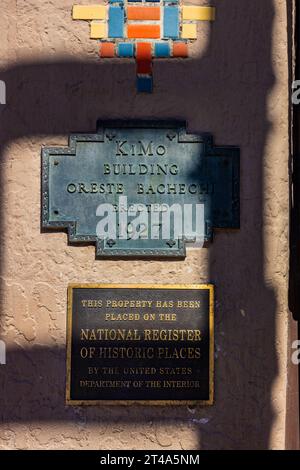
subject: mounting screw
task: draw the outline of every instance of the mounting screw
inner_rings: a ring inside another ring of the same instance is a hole
[[[176,245],[176,243],[174,240],[170,240],[165,243],[171,248],[175,245]]]
[[[107,241],[107,244],[110,248],[114,246],[116,243],[114,240],[110,239]]]

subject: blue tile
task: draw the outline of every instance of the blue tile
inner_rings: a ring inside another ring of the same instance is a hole
[[[138,76],[137,79],[137,91],[139,92],[152,93],[153,89],[153,81],[152,77],[144,76]]]
[[[179,8],[175,6],[165,6],[164,9],[164,37],[167,38],[177,39],[179,36]]]
[[[154,53],[155,57],[169,57],[170,55],[170,47],[168,43],[161,42],[159,43],[155,43],[154,48]]]
[[[128,2],[142,2],[142,0],[128,0]]]
[[[123,7],[119,6],[109,6],[108,32],[108,37],[111,38],[120,38],[124,37],[124,11]]]
[[[134,55],[134,47],[133,43],[119,43],[118,48],[118,56],[121,57],[133,57]]]
[[[146,2],[152,2],[153,3],[160,2],[160,0],[146,0]]]
[[[116,3],[123,4],[124,2],[124,0],[109,0],[109,3]]]

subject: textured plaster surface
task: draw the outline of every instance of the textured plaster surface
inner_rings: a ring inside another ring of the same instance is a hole
[[[0,338],[7,344],[7,365],[0,368],[0,449],[207,449],[284,448],[285,437],[288,318],[287,293],[288,251],[288,94],[286,2],[282,0],[216,0],[217,20],[213,26],[198,26],[199,38],[192,46],[192,59],[154,62],[155,90],[152,96],[136,95],[134,62],[98,61],[96,42],[90,40],[88,23],[71,21],[71,10],[74,0],[2,0],[0,23],[0,79],[7,81],[7,106],[0,109],[1,185],[1,263],[0,267],[1,293]],[[207,250],[191,250],[185,261],[171,262],[147,261],[96,261],[94,247],[68,246],[66,233],[42,233],[40,225],[40,150],[43,145],[65,145],[70,132],[93,131],[98,118],[173,118],[186,119],[192,132],[207,131],[213,133],[216,143],[241,146],[241,231],[217,233],[213,245]],[[216,351],[215,404],[212,408],[162,407],[69,408],[64,405],[65,383],[66,297],[67,284],[73,282],[130,283],[199,283],[208,281],[216,284]],[[185,4],[204,4],[198,0]]]

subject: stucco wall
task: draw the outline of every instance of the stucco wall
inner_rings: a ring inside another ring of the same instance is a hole
[[[137,95],[135,89],[135,71],[133,62],[98,61],[96,43],[90,40],[87,22],[72,22],[71,11],[74,0],[16,0],[1,0],[0,78],[7,84],[7,105],[0,108],[1,186],[1,299],[0,338],[7,343],[7,366],[0,366],[0,449],[54,448],[111,449],[198,449],[284,448],[285,442],[287,363],[289,314],[287,302],[288,250],[288,91],[286,2],[282,0],[215,0],[217,19],[213,26],[198,26],[199,38],[192,48],[192,58],[187,60],[165,60],[154,64],[155,90],[153,95]],[[69,133],[76,131],[94,131],[97,118],[185,118],[192,132],[208,131],[214,135],[216,144],[237,145],[241,147],[241,231],[217,233],[213,244],[209,249],[189,251],[186,261],[171,262],[147,261],[96,261],[94,247],[68,247],[66,233],[42,233],[40,225],[40,151],[42,145],[65,145]],[[69,282],[124,283],[196,283],[210,281],[216,285],[216,404],[211,408],[200,409],[155,407],[65,408],[66,289]],[[203,4],[196,0],[185,3]]]

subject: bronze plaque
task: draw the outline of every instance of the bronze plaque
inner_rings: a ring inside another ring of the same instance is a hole
[[[69,286],[68,295],[67,364],[67,405],[126,404],[140,402],[147,404],[177,404],[198,403],[209,406],[213,403],[213,377],[214,353],[213,324],[214,320],[213,307],[214,287],[210,285],[143,285],[75,284]]]
[[[215,146],[211,134],[188,134],[185,122],[133,121],[110,121],[98,123],[97,133],[71,135],[68,148],[52,147],[42,148],[42,227],[55,230],[67,229],[70,243],[96,243],[96,258],[184,258],[186,254],[186,244],[200,246],[212,240],[214,229],[238,229],[240,225],[239,152],[238,147]]]

